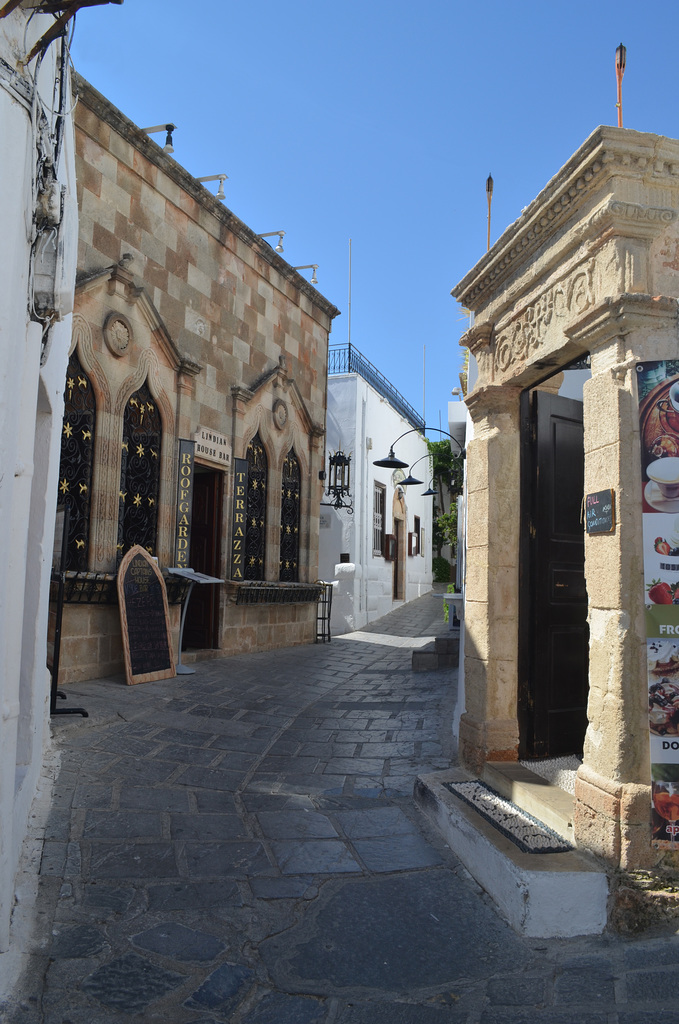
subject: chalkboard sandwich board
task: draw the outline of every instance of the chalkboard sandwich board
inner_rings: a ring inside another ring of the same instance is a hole
[[[164,580],[155,562],[141,546],[137,545],[128,551],[121,561],[118,573],[117,584],[126,674],[126,681],[128,685],[174,677],[176,673],[171,642],[167,598]]]
[[[615,496],[613,490],[609,489],[585,495],[585,511],[586,533],[591,534],[609,533],[615,531]]]

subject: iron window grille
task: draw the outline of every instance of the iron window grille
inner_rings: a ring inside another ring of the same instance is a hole
[[[124,412],[121,460],[117,556],[118,562],[131,547],[138,543],[154,556],[156,548],[162,430],[159,411],[147,385],[146,383],[130,397]]]
[[[265,580],[265,546],[268,461],[259,432],[247,446],[248,473],[246,507],[245,562],[244,576],[246,580]]]
[[[281,492],[280,557],[279,579],[283,582],[297,582],[299,578],[299,538],[300,516],[300,489],[301,475],[299,462],[293,447],[288,454],[283,467]]]
[[[90,503],[96,412],[96,402],[92,385],[77,356],[74,351],[68,364],[64,397],[64,413],[62,431],[58,490],[60,503],[67,506],[70,510],[66,559],[66,569],[72,571],[82,571],[87,569],[88,558]]]

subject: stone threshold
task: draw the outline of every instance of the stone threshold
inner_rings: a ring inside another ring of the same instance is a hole
[[[520,935],[543,938],[600,934],[605,929],[607,921],[608,879],[604,868],[589,852],[575,849],[557,853],[525,853],[467,804],[451,793],[445,784],[475,780],[461,769],[456,768],[417,777],[414,790],[415,802],[441,833],[453,852],[477,882],[493,900],[499,912]]]

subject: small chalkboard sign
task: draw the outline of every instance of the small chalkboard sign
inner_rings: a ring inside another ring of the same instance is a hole
[[[171,642],[167,598],[164,580],[155,562],[141,546],[136,545],[123,557],[118,573],[117,584],[127,683],[132,684],[174,677],[176,673]]]
[[[609,533],[615,531],[615,495],[613,490],[609,489],[585,495],[585,513],[586,533],[591,534]]]

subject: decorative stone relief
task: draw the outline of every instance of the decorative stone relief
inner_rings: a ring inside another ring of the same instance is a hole
[[[494,367],[496,372],[505,373],[513,363],[525,361],[541,347],[554,320],[566,320],[580,315],[595,302],[594,275],[595,260],[591,259],[584,267],[579,268],[572,275],[553,285],[539,296],[533,304],[527,307],[517,319],[511,323],[507,329],[498,331],[495,344]]]
[[[283,401],[278,399],[273,403],[272,412],[274,425],[280,430],[282,430],[287,422],[288,418],[288,412],[287,407]]]
[[[105,321],[103,329],[105,343],[109,350],[115,357],[119,358],[125,354],[129,349],[133,339],[133,334],[132,327],[128,319],[123,315],[117,312],[110,312]]]

